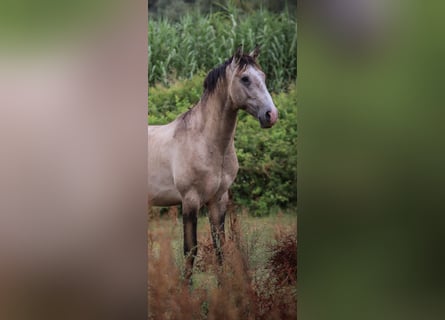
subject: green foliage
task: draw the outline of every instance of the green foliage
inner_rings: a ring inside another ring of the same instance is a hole
[[[295,207],[297,198],[296,191],[296,178],[297,154],[296,150],[297,136],[297,93],[295,83],[291,83],[286,91],[273,95],[273,99],[279,111],[279,122],[272,128],[267,130],[261,129],[258,121],[246,113],[240,110],[235,142],[240,168],[237,179],[231,189],[235,203],[247,208],[254,215],[260,216],[269,214],[272,209],[285,209]],[[205,75],[201,73],[188,81],[182,81],[173,83],[170,88],[159,85],[149,89],[149,124],[164,124],[171,121],[198,101],[202,93],[202,83]]]
[[[296,206],[297,196],[296,190],[297,176],[297,97],[296,84],[291,84],[288,91],[272,96],[279,111],[279,121],[274,127],[268,130],[261,129],[257,120],[241,111],[239,115],[240,120],[237,129],[235,141],[240,168],[236,181],[232,187],[233,196],[236,203],[246,207],[255,215],[261,216],[269,213],[271,208],[282,209]]]
[[[205,14],[227,9],[228,7],[237,9],[247,13],[261,9],[266,9],[272,12],[281,12],[285,11],[296,14],[297,8],[296,1],[288,0],[205,0],[150,0],[148,4],[149,8],[149,15],[150,19],[160,18],[158,17],[168,18],[174,21],[178,21],[183,16],[191,12],[198,12]]]
[[[149,20],[148,33],[149,85],[154,86],[157,82],[168,86],[176,79],[184,79],[192,77],[201,70],[208,71],[224,61],[232,55],[240,44],[244,45],[245,50],[252,50],[258,43],[262,48],[259,61],[264,71],[268,76],[267,81],[268,88],[275,93],[286,87],[288,83],[296,78],[296,51],[297,41],[296,22],[295,18],[287,13],[276,14],[265,10],[256,11],[246,15],[233,6],[228,6],[217,12],[203,16],[196,13],[192,13],[182,16],[178,22],[173,22],[167,19]]]
[[[173,120],[181,114],[186,111],[199,101],[203,91],[202,86],[204,75],[202,72],[187,81],[178,81],[172,84],[169,88],[159,85],[149,88],[148,103],[149,113],[149,124],[155,125],[158,124],[165,124]]]

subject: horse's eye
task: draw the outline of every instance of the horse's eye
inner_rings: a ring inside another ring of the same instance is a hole
[[[244,84],[248,84],[250,82],[249,77],[245,76],[244,75],[241,79],[241,80]]]

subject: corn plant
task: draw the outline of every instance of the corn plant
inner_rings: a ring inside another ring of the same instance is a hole
[[[149,67],[148,74],[149,86],[159,83],[169,86],[175,79],[190,79],[197,73],[201,71],[208,71],[232,55],[237,46],[242,44],[246,50],[253,49],[257,43],[261,46],[260,64],[267,75],[267,84],[271,91],[277,92],[285,88],[289,82],[296,78],[296,58],[297,36],[295,18],[286,13],[277,14],[262,10],[256,11],[250,14],[242,13],[233,7],[223,7],[223,10],[207,15],[200,15],[196,13],[185,14],[178,22],[173,22],[166,19],[149,20],[148,39],[149,43],[148,50]]]

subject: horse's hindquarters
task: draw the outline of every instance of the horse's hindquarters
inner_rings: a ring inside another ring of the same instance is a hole
[[[172,162],[175,157],[175,142],[173,138],[174,128],[173,124],[158,126],[148,126],[148,184],[148,203],[153,206],[169,206],[181,204],[181,197],[174,183],[174,174],[172,168],[173,167]]]
[[[157,161],[148,161],[148,201],[151,205],[156,206],[169,206],[181,204],[181,196],[176,187],[174,183],[174,179],[171,170],[168,170]]]

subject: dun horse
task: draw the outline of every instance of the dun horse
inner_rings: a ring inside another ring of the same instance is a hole
[[[278,119],[278,112],[265,85],[265,76],[256,61],[259,51],[258,46],[249,54],[243,53],[240,46],[235,54],[221,65],[209,72],[204,82],[204,92],[199,102],[192,108],[167,125],[157,126],[148,126],[148,206],[169,206],[182,205],[184,244],[184,254],[186,258],[185,273],[186,280],[190,281],[195,257],[197,253],[197,218],[200,208],[205,205],[208,207],[213,243],[220,264],[222,260],[222,247],[225,241],[224,225],[228,196],[228,190],[236,177],[238,169],[238,160],[235,152],[234,141],[238,110],[244,110],[259,120],[261,128],[271,128]]]

